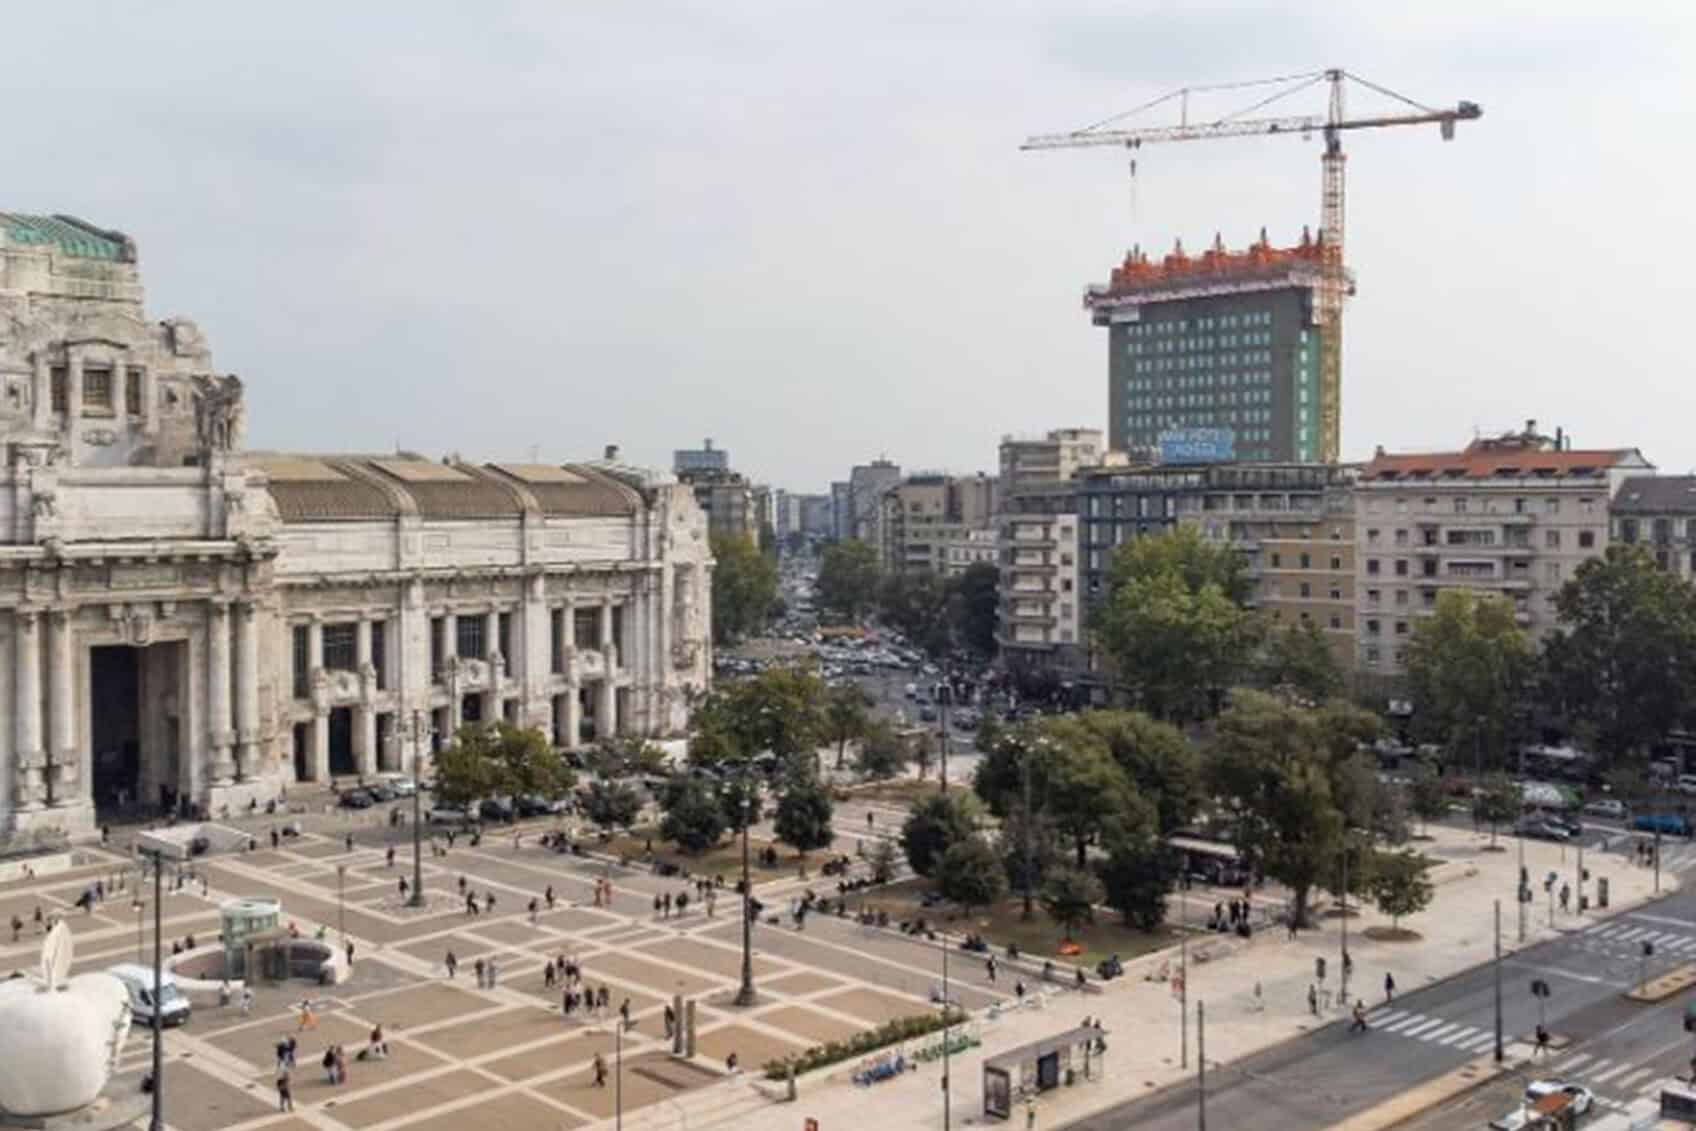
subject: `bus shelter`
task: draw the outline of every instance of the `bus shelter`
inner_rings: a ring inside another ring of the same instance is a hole
[[[1098,1068],[1100,1059],[1097,1043],[1102,1037],[1101,1027],[1092,1025],[1075,1028],[985,1059],[983,1063],[983,1099],[985,1117],[1005,1118],[1011,1115],[1014,1104],[1024,1097],[1047,1091],[1064,1084],[1071,1084],[1079,1077],[1089,1079]]]

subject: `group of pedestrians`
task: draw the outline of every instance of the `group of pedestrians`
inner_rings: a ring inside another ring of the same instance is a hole
[[[296,1067],[299,1045],[296,1036],[291,1034],[279,1040],[275,1046],[276,1062],[275,1083],[280,1111],[286,1112],[295,1110],[292,1095],[292,1074]],[[344,1046],[337,1042],[327,1046],[320,1060],[327,1085],[338,1086],[346,1084],[348,1079],[348,1057]],[[379,1022],[371,1029],[367,1045],[357,1053],[356,1060],[386,1060],[391,1053],[382,1026]]]
[[[653,898],[653,904],[654,914],[656,918],[668,919],[672,917],[674,909],[678,917],[683,917],[690,902],[690,894],[686,891],[674,895],[670,893],[656,894]]]

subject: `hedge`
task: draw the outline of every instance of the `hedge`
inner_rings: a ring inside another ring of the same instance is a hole
[[[792,1065],[796,1075],[868,1054],[891,1045],[929,1034],[948,1026],[959,1026],[967,1020],[966,1012],[956,1007],[951,1007],[946,1014],[930,1013],[894,1019],[872,1030],[864,1031],[845,1041],[834,1041],[812,1047],[802,1054],[768,1061],[763,1068],[766,1078],[772,1080],[785,1080]]]

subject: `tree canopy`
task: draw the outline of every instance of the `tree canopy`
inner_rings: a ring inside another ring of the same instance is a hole
[[[773,667],[748,678],[721,681],[696,705],[691,720],[694,729],[689,752],[690,762],[710,768],[737,763],[768,751],[787,761],[804,754],[811,760],[825,734],[825,684],[811,667]]]
[[[804,858],[809,851],[829,847],[833,838],[832,822],[833,804],[828,792],[809,767],[798,766],[791,768],[775,810],[774,825],[776,839],[794,848]]]
[[[1314,620],[1309,619],[1272,627],[1266,632],[1260,655],[1260,682],[1267,688],[1310,704],[1322,703],[1340,692],[1344,684],[1343,669],[1325,633]]]
[[[971,795],[958,791],[945,794],[937,794],[914,803],[901,830],[901,842],[911,868],[921,876],[931,876],[949,846],[976,834],[979,814],[977,803]]]
[[[661,799],[662,818],[659,828],[662,837],[678,846],[682,851],[694,855],[710,849],[720,841],[727,826],[723,808],[713,789],[703,780],[687,776],[680,776],[669,781]]]
[[[997,648],[995,635],[998,623],[999,571],[993,563],[977,561],[951,580],[951,613],[956,641],[962,646],[984,656],[992,656]]]
[[[712,578],[712,626],[715,643],[722,645],[736,642],[763,629],[769,621],[778,590],[777,568],[774,559],[760,549],[747,534],[713,534],[709,542],[715,562]]]
[[[851,623],[858,623],[877,601],[881,571],[876,551],[870,544],[849,538],[825,547],[815,582],[815,596],[821,609],[834,614]]]
[[[1516,719],[1532,671],[1533,655],[1508,600],[1461,589],[1447,589],[1438,593],[1434,612],[1415,621],[1406,653],[1407,678],[1415,706],[1415,720],[1422,733],[1432,740],[1447,742],[1452,754],[1482,752],[1493,765],[1503,765],[1520,729]]]
[[[1006,877],[995,849],[979,834],[974,834],[950,844],[941,857],[936,874],[938,889],[944,897],[958,904],[969,913],[974,908],[990,906],[1000,900],[1006,889]]]
[[[503,721],[490,724],[467,724],[461,727],[451,744],[436,755],[432,791],[443,804],[467,805],[491,795],[536,795],[552,800],[564,796],[573,787],[575,776],[539,729],[517,727]]]

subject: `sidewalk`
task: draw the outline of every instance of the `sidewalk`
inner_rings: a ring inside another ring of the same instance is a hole
[[[1054,992],[1045,1007],[1009,1010],[996,1019],[979,1016],[983,1045],[953,1059],[953,1120],[982,1122],[981,1065],[985,1057],[1075,1026],[1085,1015],[1101,1017],[1107,1031],[1106,1071],[1092,1081],[1049,1092],[1037,1102],[1038,1126],[1054,1127],[1192,1076],[1195,1069],[1193,1024],[1187,1069],[1180,1069],[1179,1007],[1167,984],[1147,981],[1146,975],[1177,954],[1171,950],[1141,957],[1101,993]],[[1515,840],[1501,837],[1503,851],[1489,852],[1489,836],[1438,827],[1414,847],[1443,861],[1432,872],[1437,889],[1430,909],[1402,923],[1422,936],[1416,941],[1382,942],[1365,936],[1367,927],[1389,927],[1389,920],[1368,907],[1349,919],[1349,949],[1356,965],[1349,995],[1381,1005],[1383,976],[1391,971],[1402,994],[1488,961],[1493,953],[1493,902],[1502,900],[1503,954],[1519,949],[1515,893],[1519,863]],[[1338,989],[1339,920],[1321,917],[1293,942],[1280,927],[1263,931],[1246,944],[1190,968],[1189,1002],[1206,1002],[1208,1064],[1229,1061],[1345,1017],[1346,1010],[1336,1005],[1320,1019],[1310,1015],[1306,997],[1317,956],[1326,958],[1330,990]],[[733,1123],[739,1131],[793,1131],[808,1117],[819,1118],[822,1131],[843,1126],[875,1105],[878,1128],[941,1128],[941,1065],[935,1062],[868,1089],[851,1084],[854,1060],[800,1078],[797,1104],[775,1103],[751,1109],[715,1088],[699,1096],[688,1123],[693,1129]],[[1653,897],[1653,874],[1619,853],[1586,853],[1592,910],[1584,915],[1557,910],[1552,930],[1541,883],[1550,870],[1577,893],[1577,849],[1528,840],[1524,857],[1537,898],[1529,916],[1527,946],[1630,909]],[[1597,878],[1610,880],[1610,907],[1602,912],[1594,906]],[[746,1098],[750,1081],[722,1085]],[[1677,875],[1662,874],[1663,893],[1677,887]],[[782,1085],[765,1085],[776,1096]]]

